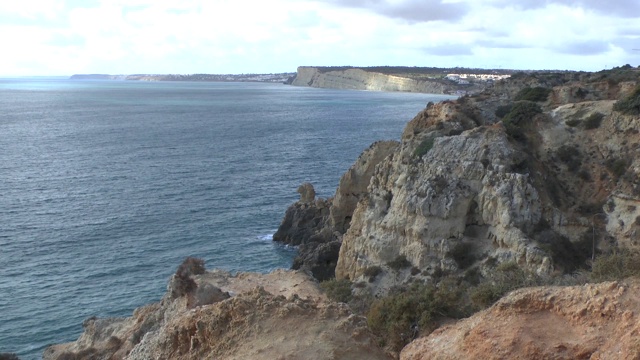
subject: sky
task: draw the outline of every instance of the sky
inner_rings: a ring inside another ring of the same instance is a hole
[[[187,74],[200,73],[223,74],[294,72],[298,66],[415,66],[484,68],[488,69],[575,70],[595,71],[627,64],[640,66],[640,0],[216,0],[0,0],[0,37],[3,46],[0,55],[0,76],[67,75],[80,73],[127,74]]]

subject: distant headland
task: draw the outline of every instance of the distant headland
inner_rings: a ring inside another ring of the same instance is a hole
[[[121,75],[99,74],[76,74],[71,76],[69,80],[115,80],[138,81],[180,81],[223,82],[257,82],[280,83],[285,83],[290,82],[297,73],[274,73],[270,74],[141,74]]]
[[[121,75],[97,74],[77,74],[70,77],[71,80],[116,80],[139,81],[200,81],[223,82],[255,82],[278,83],[309,87],[358,90],[397,92],[410,92],[440,94],[461,95],[477,93],[499,81],[508,78],[512,75],[522,71],[507,69],[478,69],[454,67],[450,68],[393,66],[356,67],[350,66],[335,66],[329,67],[317,66],[299,66],[297,72],[285,73],[257,74],[143,74]],[[537,71],[524,71],[529,74]]]

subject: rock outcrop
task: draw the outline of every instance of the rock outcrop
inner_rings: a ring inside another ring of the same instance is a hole
[[[83,325],[85,330],[78,340],[72,343],[51,346],[44,351],[43,359],[141,359],[386,359],[390,358],[374,344],[364,318],[354,315],[346,305],[327,300],[314,280],[302,272],[278,271],[268,274],[241,273],[234,276],[221,270],[194,276],[198,287],[194,292],[177,298],[173,298],[171,286],[161,301],[135,310],[130,318],[88,319]],[[198,303],[193,300],[198,297],[207,299]]]
[[[397,150],[399,143],[394,141],[380,141],[373,144],[359,156],[355,163],[342,177],[334,198],[325,199],[315,199],[315,191],[311,183],[304,183],[297,189],[302,198],[287,209],[284,219],[273,237],[274,241],[290,245],[299,246],[298,254],[291,268],[306,271],[319,280],[327,280],[335,277],[335,270],[342,241],[342,236],[350,226],[350,221],[359,199],[367,193],[367,188],[375,169],[376,165],[391,153]]]
[[[637,296],[640,289],[640,282],[636,280],[569,287],[548,287],[521,289],[510,294],[490,308],[471,317],[438,329],[426,337],[414,341],[402,349],[400,360],[411,360],[508,359],[640,359],[640,342],[637,335],[640,331],[640,301]]]
[[[613,103],[629,94],[640,81],[601,81],[593,74],[550,76],[518,76],[481,94],[428,106],[406,126],[400,146],[377,165],[367,190],[360,198],[343,239],[336,270],[336,278],[367,283],[366,269],[380,267],[383,271],[370,286],[380,295],[390,288],[417,278],[429,282],[435,274],[447,273],[460,274],[472,268],[486,274],[495,263],[514,262],[541,275],[576,270],[593,256],[593,245],[602,250],[615,245],[636,246],[640,198],[639,163],[640,138],[636,128],[638,117],[613,111]],[[540,87],[549,93],[546,100],[536,103],[515,99],[524,87]],[[502,123],[498,115],[500,107],[528,109],[517,121]],[[394,269],[387,265],[402,256],[409,261],[405,269]],[[627,77],[639,77],[632,71]]]

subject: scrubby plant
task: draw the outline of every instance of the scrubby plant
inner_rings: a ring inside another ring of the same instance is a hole
[[[463,303],[465,287],[456,278],[446,278],[437,285],[414,284],[410,287],[376,300],[372,304],[367,314],[367,320],[370,327],[379,338],[382,346],[388,346],[397,351],[403,347],[420,333],[428,333],[436,327],[437,319],[441,317],[461,317],[470,315]]]
[[[460,269],[464,269],[468,268],[474,263],[476,259],[474,251],[475,251],[475,247],[473,243],[467,242],[458,242],[449,250],[448,255],[452,257],[456,262]]]
[[[570,127],[575,127],[579,125],[582,121],[579,119],[570,119],[565,121],[565,124]]]
[[[629,115],[640,115],[640,86],[639,84],[630,95],[623,99],[616,102],[613,107],[613,110]]]
[[[0,353],[0,360],[19,360],[18,356],[16,354],[12,353]]]
[[[352,284],[349,280],[345,279],[338,280],[334,278],[334,279],[327,280],[320,283],[321,288],[323,289],[329,298],[335,301],[340,302],[347,303],[353,298],[351,286]]]
[[[503,123],[508,123],[519,126],[524,124],[528,122],[534,117],[543,112],[539,105],[529,101],[520,101],[515,103],[514,103],[510,111],[505,115],[503,119]]]
[[[627,161],[624,159],[614,158],[610,158],[605,161],[605,167],[614,174],[615,177],[618,178],[623,175],[624,175],[627,169],[628,165]]]
[[[512,104],[507,104],[509,105],[504,105],[500,106],[496,109],[495,114],[497,117],[501,119],[508,114],[511,110],[513,106]]]
[[[622,280],[628,277],[635,276],[640,276],[640,253],[636,251],[621,249],[617,249],[617,250],[609,254],[598,256],[593,263],[590,276],[593,281],[601,281]]]
[[[388,266],[392,269],[397,271],[406,268],[410,267],[412,264],[408,260],[405,255],[398,255],[394,260],[387,262],[387,266]]]
[[[593,113],[588,117],[584,120],[584,127],[587,131],[588,130],[599,128],[601,124],[604,117],[604,114],[598,112],[594,112],[596,113]]]
[[[515,96],[514,100],[518,101],[523,100],[531,101],[536,102],[541,102],[546,101],[548,97],[551,92],[551,89],[542,87],[526,87],[519,91],[517,95]]]
[[[373,281],[377,275],[379,275],[382,271],[381,267],[377,266],[372,266],[365,268],[363,272],[364,275],[369,278],[369,281]]]
[[[503,296],[509,292],[520,288],[542,284],[542,279],[532,272],[526,271],[514,262],[506,262],[498,265],[493,272],[490,273],[490,278],[471,290],[470,295],[471,302],[476,310],[481,310],[490,306]]]
[[[581,164],[582,155],[579,150],[575,146],[567,145],[563,145],[557,150],[556,154],[561,161],[566,164],[569,171],[575,172],[580,168]]]
[[[428,137],[422,141],[414,151],[414,155],[417,157],[421,157],[427,153],[431,150],[434,144],[434,138],[432,137]]]
[[[187,257],[178,267],[175,276],[175,280],[172,293],[173,298],[180,297],[192,292],[197,288],[197,283],[190,277],[193,275],[197,275],[204,274],[205,270],[205,265],[204,260],[192,257]]]

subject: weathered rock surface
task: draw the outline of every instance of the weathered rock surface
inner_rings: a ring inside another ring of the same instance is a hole
[[[334,277],[342,236],[350,225],[351,218],[359,200],[367,193],[367,189],[376,166],[388,155],[397,150],[399,143],[395,141],[380,141],[373,144],[361,154],[354,164],[342,177],[338,188],[334,197],[329,199],[315,199],[315,190],[310,183],[303,184],[297,189],[301,196],[300,200],[289,207],[282,222],[273,238],[275,241],[291,245],[299,245],[297,257],[294,261],[292,268],[306,271],[319,280],[326,280]]]
[[[91,318],[83,324],[85,331],[76,342],[48,347],[43,356],[45,360],[56,359],[250,359],[389,359],[387,355],[374,344],[364,318],[354,315],[346,305],[329,301],[318,288],[317,282],[302,272],[278,271],[268,274],[241,273],[235,276],[222,271],[213,271],[195,277],[198,287],[194,293],[173,299],[170,289],[160,302],[137,309],[130,318],[99,319]],[[202,306],[193,300],[198,297],[198,289],[202,289],[206,300]]]
[[[640,331],[640,300],[637,295],[640,290],[640,280],[621,281],[570,287],[543,287],[517,290],[502,299],[492,307],[473,316],[436,330],[427,337],[415,340],[403,349],[400,356],[402,360],[423,360],[494,359],[636,359],[640,358],[640,341],[637,336]]]
[[[390,288],[416,277],[429,280],[434,273],[460,273],[469,268],[478,268],[481,272],[492,271],[485,263],[513,262],[541,274],[575,270],[591,258],[592,242],[601,250],[615,245],[636,246],[635,236],[640,228],[640,205],[639,159],[640,139],[637,129],[638,117],[612,111],[613,102],[629,94],[639,81],[623,82],[599,81],[596,75],[526,76],[498,84],[492,89],[478,95],[430,105],[407,124],[399,147],[377,165],[367,190],[360,198],[343,239],[335,276],[362,282],[365,269],[381,266],[383,272],[372,286],[375,293],[383,294]],[[516,104],[514,97],[525,86],[540,86],[550,89],[548,100],[538,103],[542,112],[528,114],[515,135],[506,130],[494,112],[499,106]],[[390,269],[388,263],[402,256],[412,265],[400,270]],[[586,125],[594,114],[602,119],[598,126]]]

